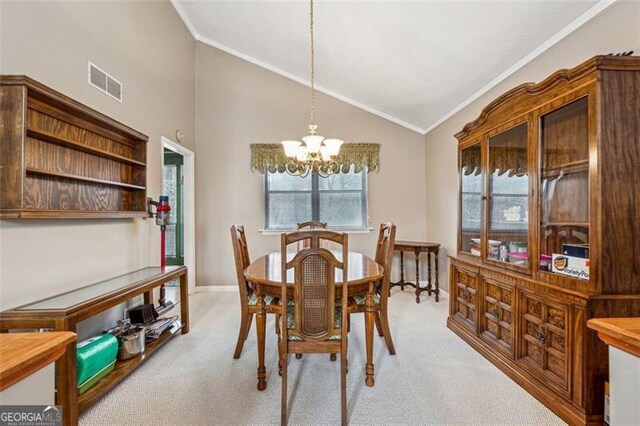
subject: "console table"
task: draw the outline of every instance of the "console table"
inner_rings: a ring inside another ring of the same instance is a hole
[[[144,295],[145,302],[150,303],[153,289],[173,280],[180,279],[181,333],[186,334],[189,330],[189,319],[187,269],[185,266],[169,266],[164,268],[158,267],[148,267],[29,304],[8,310],[0,313],[0,332],[6,332],[13,329],[41,329],[76,332],[76,326],[80,322],[121,304],[134,297]],[[135,369],[160,347],[177,334],[177,330],[164,332],[157,340],[147,344],[143,355],[127,360],[117,361],[114,370],[82,395],[78,397],[76,378],[76,348],[73,344],[56,363],[56,404],[63,406],[63,425],[77,425],[78,414],[94,403]]]
[[[439,302],[438,256],[440,244],[436,243],[405,241],[395,241],[394,250],[400,252],[401,272],[401,276],[400,281],[390,284],[390,288],[400,286],[402,291],[406,285],[415,289],[416,303],[420,303],[420,294],[425,290],[430,297],[433,291],[435,295],[435,301]],[[415,257],[416,275],[416,282],[414,283],[405,281],[404,276],[404,251],[413,252]],[[419,259],[420,253],[427,253],[427,286],[421,287],[419,282],[420,276]],[[435,260],[435,272],[432,276],[432,256]]]

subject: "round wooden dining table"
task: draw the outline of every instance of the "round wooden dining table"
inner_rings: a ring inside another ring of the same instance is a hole
[[[258,390],[266,389],[265,347],[266,315],[264,300],[265,295],[281,297],[282,274],[281,267],[281,252],[272,252],[253,261],[245,270],[245,277],[254,286],[258,302],[258,312],[256,316],[256,323],[258,358],[258,382],[257,386]],[[365,307],[366,372],[365,383],[369,387],[374,386],[373,337],[375,318],[374,301],[375,283],[382,279],[384,270],[382,266],[362,253],[349,251],[347,287],[350,296],[365,296]],[[342,271],[336,268],[336,289],[335,298],[341,298],[344,281]],[[291,268],[287,274],[287,283],[290,287],[288,294],[293,298],[294,272]],[[341,251],[332,251],[339,261],[342,256]],[[288,261],[294,257],[296,252],[292,251],[287,253]]]

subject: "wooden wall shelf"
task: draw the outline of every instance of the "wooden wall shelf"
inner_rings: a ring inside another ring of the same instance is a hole
[[[37,175],[57,177],[65,179],[74,180],[99,184],[141,190],[145,190],[146,187],[119,182],[111,181],[83,176],[57,172],[27,167],[26,170],[27,174],[32,174]]]
[[[0,143],[0,218],[126,218],[146,216],[146,136],[64,95],[25,76],[0,76],[0,128],[4,129]]]

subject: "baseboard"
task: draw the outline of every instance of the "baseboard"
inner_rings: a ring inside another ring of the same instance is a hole
[[[200,285],[195,287],[195,293],[214,292],[231,292],[238,291],[238,285]]]

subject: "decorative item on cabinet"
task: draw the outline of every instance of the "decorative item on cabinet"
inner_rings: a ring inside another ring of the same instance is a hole
[[[145,217],[146,211],[146,136],[28,77],[2,75],[0,79],[0,126],[4,131],[0,144],[0,218],[122,218]]]
[[[585,323],[589,318],[640,316],[640,258],[634,255],[640,233],[640,223],[635,215],[640,209],[640,131],[640,110],[633,105],[640,96],[640,58],[629,56],[597,56],[570,70],[560,70],[538,84],[529,83],[518,86],[489,104],[475,121],[467,124],[456,136],[459,142],[459,219],[457,256],[451,256],[449,328],[570,424],[602,424],[604,412],[604,383],[607,378],[607,350]]]

